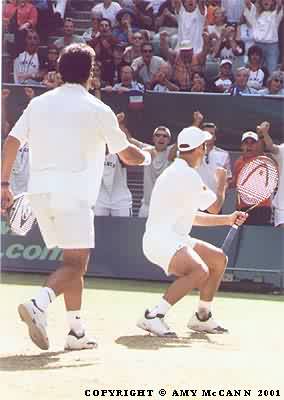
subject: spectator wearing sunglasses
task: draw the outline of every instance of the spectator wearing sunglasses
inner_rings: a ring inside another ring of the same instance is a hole
[[[167,127],[163,126],[158,126],[153,133],[153,142],[154,146],[152,147],[151,152],[152,159],[151,166],[144,167],[144,190],[141,208],[140,208],[138,216],[143,218],[147,218],[149,209],[150,200],[153,188],[157,179],[166,168],[173,159],[176,153],[176,145],[170,145],[171,137],[171,132]]]
[[[270,76],[267,81],[267,88],[264,89],[257,92],[261,95],[273,95],[284,96],[284,84],[283,86],[284,78],[284,73],[281,71],[274,71]]]

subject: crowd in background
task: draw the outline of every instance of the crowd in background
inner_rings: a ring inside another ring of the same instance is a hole
[[[162,92],[175,91],[228,93],[232,95],[246,94],[283,95],[283,57],[283,0],[169,0],[128,0],[95,2],[90,12],[90,27],[81,35],[75,34],[75,20],[66,17],[66,0],[9,0],[3,9],[4,33],[13,33],[14,43],[8,48],[13,59],[13,81],[18,84],[38,84],[53,87],[61,83],[56,71],[56,61],[62,48],[71,43],[87,43],[95,49],[97,57],[97,64],[94,76],[94,86],[97,90],[116,91],[123,92],[129,90],[152,90]],[[54,29],[60,32],[58,38],[51,43],[50,35]],[[43,44],[48,45],[47,53],[43,56],[39,50]]]

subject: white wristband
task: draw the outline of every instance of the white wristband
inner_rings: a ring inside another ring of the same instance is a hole
[[[144,161],[138,165],[143,166],[147,166],[151,164],[151,159],[152,161],[151,154],[149,152],[145,151],[142,150],[142,152],[144,156]]]

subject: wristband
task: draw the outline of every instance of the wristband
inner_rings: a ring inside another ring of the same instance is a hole
[[[143,166],[147,166],[151,164],[151,162],[152,158],[150,153],[146,151],[141,150],[143,151],[142,152],[144,156],[144,161],[138,165]]]
[[[8,181],[2,181],[1,183],[1,187],[4,186],[9,186],[10,184],[10,182]]]

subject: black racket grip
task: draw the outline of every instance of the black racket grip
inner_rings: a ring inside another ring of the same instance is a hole
[[[224,241],[222,247],[223,252],[227,255],[228,255],[229,250],[234,239],[237,233],[239,226],[235,224],[233,224]]]

